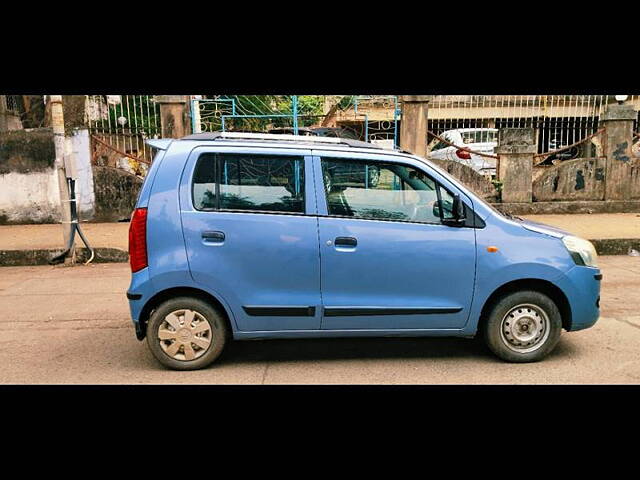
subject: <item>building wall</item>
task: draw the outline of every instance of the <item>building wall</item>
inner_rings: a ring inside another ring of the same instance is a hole
[[[60,221],[59,193],[58,180],[54,166],[55,158],[55,150],[53,142],[53,132],[49,129],[35,129],[27,131],[23,130],[0,133],[0,224],[43,223],[51,223]],[[76,153],[76,193],[81,220],[88,220],[92,218],[95,210],[95,197],[93,187],[93,175],[91,166],[88,134],[86,130],[77,132],[71,137],[69,148]]]
[[[94,220],[100,222],[116,222],[130,219],[132,211],[134,210],[138,195],[143,182],[142,178],[117,168],[106,166],[94,166],[95,210]]]
[[[19,130],[23,128],[22,125],[20,118],[18,115],[10,113],[5,114],[6,123],[6,127],[8,131]]]
[[[48,168],[43,171],[36,171],[28,173],[11,172],[0,175],[0,223],[6,224],[21,223],[52,223],[60,220],[58,183],[54,168]]]

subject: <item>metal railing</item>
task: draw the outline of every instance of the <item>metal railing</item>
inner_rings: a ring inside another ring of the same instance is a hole
[[[322,111],[321,96],[248,95],[238,96],[198,96],[191,101],[192,121],[192,132],[235,131],[262,132],[275,128],[290,128],[297,133],[300,127],[319,124],[324,116]]]
[[[233,131],[264,132],[274,129],[285,129],[298,134],[301,128],[322,126],[328,116],[332,116],[331,110],[336,103],[340,103],[340,113],[353,107],[353,112],[342,116],[342,120],[353,119],[354,128],[348,128],[363,141],[385,144],[391,148],[398,145],[398,121],[400,113],[398,98],[394,96],[334,96],[330,98],[326,96],[263,96],[198,96],[191,101],[192,123],[192,132]],[[376,108],[391,108],[393,113],[391,120],[383,119],[369,118],[369,111]]]
[[[388,148],[396,148],[399,144],[399,121],[401,113],[398,96],[389,95],[367,96],[353,96],[352,99],[354,121],[349,124],[350,128],[356,131],[364,141],[382,144]],[[381,108],[389,112],[389,118],[379,118],[377,114]],[[344,108],[341,117],[342,123],[348,120],[349,112]]]
[[[159,105],[155,102],[152,95],[87,95],[87,124],[91,134],[99,138],[104,142],[113,147],[113,151],[120,151],[130,156],[149,162],[153,156],[151,148],[145,144],[145,140],[151,138],[161,138],[161,125]]]
[[[24,110],[23,103],[21,95],[7,95],[3,96],[5,101],[5,107],[7,112],[12,113],[16,115],[20,115]]]
[[[429,103],[429,128],[437,133],[465,128],[533,128],[537,129],[538,145],[538,154],[558,149],[576,143],[597,131],[599,117],[604,107],[613,100],[611,96],[599,95],[494,95],[492,96],[434,96]]]
[[[559,149],[580,142],[599,130],[599,118],[606,105],[616,102],[613,95],[435,95],[430,98],[428,108],[428,129],[440,136],[448,130],[487,128],[518,128],[531,127],[537,130],[538,153],[543,153]],[[370,140],[372,125],[376,122],[389,139],[394,128],[396,139],[398,122],[401,118],[398,107],[389,103],[385,104],[383,99],[392,97],[352,97],[367,99],[367,109],[363,108],[360,102],[352,101],[347,108],[342,110],[338,116],[338,123],[356,129]],[[630,95],[627,102],[640,111],[640,95]],[[439,141],[431,135],[426,142],[432,147]],[[636,121],[634,126],[636,131],[640,122]]]

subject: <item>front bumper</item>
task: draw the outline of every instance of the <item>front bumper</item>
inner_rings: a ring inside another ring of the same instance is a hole
[[[575,331],[585,329],[594,325],[597,321],[600,315],[600,310],[599,305],[602,274],[598,268],[582,266],[576,266],[567,272],[556,282],[566,295],[571,309],[571,323],[567,331]]]

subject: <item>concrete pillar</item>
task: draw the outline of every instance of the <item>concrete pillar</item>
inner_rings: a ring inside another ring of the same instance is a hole
[[[202,95],[193,95],[191,103],[190,101],[189,106],[192,110],[190,114],[193,120],[190,122],[192,133],[202,133],[202,127],[200,109],[200,100],[202,99]]]
[[[4,132],[8,131],[8,127],[6,115],[6,96],[4,95],[0,95],[0,132]]]
[[[498,131],[498,145],[495,152],[499,155],[497,174],[498,178],[502,183],[502,203],[520,203],[532,201],[532,180],[533,156],[537,150],[535,142],[535,130],[531,128],[505,128]]]
[[[191,124],[189,116],[189,95],[160,95],[155,97],[155,101],[159,103],[160,106],[162,138],[179,138],[191,134]]]
[[[632,185],[632,170],[636,162],[631,151],[633,136],[633,123],[637,114],[631,105],[623,105],[613,104],[607,106],[599,120],[600,126],[605,127],[605,131],[602,138],[602,151],[607,160],[606,164],[605,185],[605,200],[630,200]]]
[[[427,137],[427,119],[428,103],[431,96],[401,96],[402,108],[402,112],[400,130],[400,147],[404,150],[419,156],[425,157],[427,153],[426,151]]]

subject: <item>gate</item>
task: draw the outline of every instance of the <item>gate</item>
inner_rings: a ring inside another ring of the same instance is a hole
[[[359,96],[345,97],[349,100],[342,109],[340,117],[340,124],[356,132],[363,141],[379,144],[385,148],[394,149],[399,147],[399,123],[401,112],[398,97],[389,95],[367,96]],[[349,112],[351,107],[353,112],[351,119]]]
[[[286,129],[297,135],[300,128],[319,124],[323,117],[320,96],[297,96],[254,95],[250,96],[213,96],[196,98],[191,101],[191,107],[192,129],[194,133],[204,132],[223,131],[265,132],[276,129]]]
[[[304,127],[327,127],[336,116],[340,119],[340,126],[350,131],[362,140],[377,143],[388,148],[395,148],[398,144],[398,124],[400,113],[398,98],[394,96],[333,96],[329,102],[327,96],[263,96],[201,96],[191,101],[191,119],[193,132],[232,131],[258,132],[279,131],[285,133],[304,134]],[[391,118],[381,118],[375,113],[380,109],[391,109]],[[352,108],[354,114],[346,113]]]
[[[144,142],[148,139],[159,138],[161,133],[160,108],[151,95],[87,95],[87,122],[91,138],[92,162],[97,165],[117,167],[135,174],[144,175],[146,171],[146,166],[151,163],[153,156],[151,148]]]

